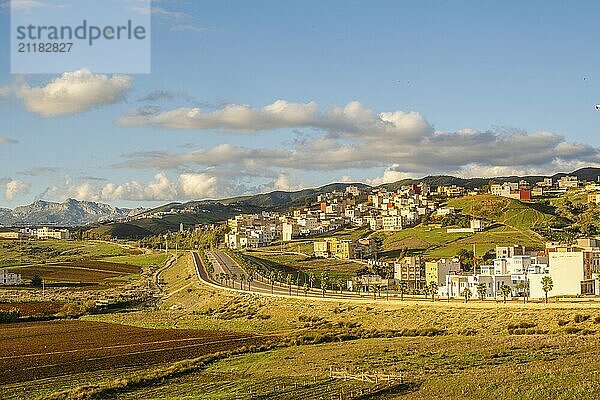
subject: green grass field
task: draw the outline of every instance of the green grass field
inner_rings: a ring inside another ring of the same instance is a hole
[[[470,215],[512,227],[517,230],[526,231],[538,227],[553,225],[567,225],[569,221],[552,213],[550,208],[535,202],[523,202],[508,198],[490,195],[485,195],[469,196],[449,200],[447,206],[456,208],[462,210],[463,214]]]
[[[18,265],[61,262],[78,260],[83,259],[100,259],[115,256],[129,255],[140,253],[138,250],[128,249],[118,245],[110,243],[93,241],[61,241],[57,240],[37,241],[13,241],[5,240],[0,242],[0,267],[4,267]]]
[[[206,369],[169,380],[164,383],[117,395],[119,399],[147,398],[200,399],[225,399],[256,398],[317,399],[323,396],[329,397],[357,398],[360,391],[375,390],[383,387],[365,382],[329,378],[329,369],[400,375],[404,377],[403,383],[391,384],[385,391],[372,393],[368,398],[415,399],[447,398],[484,399],[508,398],[529,399],[549,398],[582,399],[600,395],[600,382],[595,373],[600,367],[600,347],[596,345],[600,332],[600,305],[593,303],[578,304],[562,303],[522,303],[514,301],[504,304],[493,301],[451,302],[398,301],[326,302],[315,299],[283,299],[228,293],[203,286],[194,281],[188,255],[183,255],[164,275],[167,284],[167,299],[162,303],[161,310],[85,317],[89,319],[158,328],[198,328],[279,334],[282,338],[311,337],[330,333],[414,331],[432,329],[442,333],[431,337],[383,337],[285,347],[265,352],[239,355],[212,364]],[[258,313],[269,318],[257,318]]]

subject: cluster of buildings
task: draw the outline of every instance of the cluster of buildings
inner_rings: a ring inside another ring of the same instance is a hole
[[[68,229],[57,229],[46,227],[40,228],[24,228],[17,230],[12,230],[4,231],[0,232],[0,239],[10,239],[14,240],[27,239],[35,239],[44,240],[49,239],[66,240],[70,239],[70,233]]]
[[[552,279],[553,286],[548,295],[555,296],[600,295],[600,239],[579,239],[573,244],[547,243],[544,251],[528,251],[522,246],[496,246],[496,257],[489,264],[478,266],[475,272],[465,272],[458,257],[426,261],[421,256],[409,256],[387,263],[375,260],[369,263],[378,266],[385,271],[391,271],[384,278],[379,275],[364,275],[349,283],[349,288],[360,284],[365,292],[373,285],[396,287],[402,282],[409,291],[419,291],[433,283],[437,286],[438,296],[458,298],[462,297],[465,289],[469,289],[473,298],[480,298],[480,287],[486,288],[483,295],[487,298],[498,298],[503,296],[502,289],[505,285],[510,288],[510,296],[515,297],[545,298],[545,292],[542,286],[542,277],[547,276]]]
[[[494,195],[506,197],[521,200],[531,200],[532,198],[550,194],[561,194],[566,192],[571,189],[580,188],[584,188],[588,191],[595,191],[599,189],[597,183],[593,182],[585,182],[579,179],[575,176],[564,176],[555,181],[551,178],[544,178],[543,181],[537,182],[533,185],[523,179],[518,182],[506,182],[502,184],[494,184],[490,185],[490,193]]]
[[[6,286],[13,285],[22,285],[21,274],[13,273],[5,269],[0,269],[0,285]]]
[[[269,245],[275,239],[286,241],[326,233],[350,226],[355,227],[368,226],[371,230],[396,231],[417,225],[425,217],[434,213],[438,210],[440,198],[462,196],[467,192],[464,188],[457,186],[440,186],[434,193],[426,183],[415,185],[408,185],[394,191],[378,188],[368,192],[356,186],[349,186],[343,191],[336,191],[320,194],[316,198],[318,207],[295,210],[290,215],[281,215],[276,213],[242,214],[228,220],[230,231],[226,236],[225,241],[228,247],[236,249]],[[336,252],[325,249],[326,245],[321,242],[315,245],[315,254],[324,257],[339,257]],[[357,254],[353,257],[350,250],[351,258],[367,258],[369,253],[360,242],[352,243]],[[343,243],[341,247],[350,245]]]

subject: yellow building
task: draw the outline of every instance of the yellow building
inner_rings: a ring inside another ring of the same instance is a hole
[[[436,283],[439,287],[445,285],[446,281],[446,275],[452,272],[456,272],[460,271],[461,265],[459,259],[440,259],[438,260],[425,262],[425,274],[426,284]]]
[[[312,243],[315,255],[315,257],[327,258],[350,259],[354,257],[354,245],[351,240],[339,240],[336,238],[326,238],[322,241]]]

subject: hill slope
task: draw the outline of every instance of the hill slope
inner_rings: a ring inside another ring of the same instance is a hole
[[[522,202],[514,199],[484,194],[486,195],[470,196],[448,200],[448,206],[457,208],[462,210],[463,214],[470,215],[500,224],[509,226],[519,230],[527,230],[544,227],[553,226],[564,226],[570,223],[568,220],[555,214],[553,207],[548,206],[544,206],[538,203],[528,202]]]

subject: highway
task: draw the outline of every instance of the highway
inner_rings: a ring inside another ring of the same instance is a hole
[[[241,291],[267,295],[324,299],[320,288],[309,289],[306,294],[302,286],[292,285],[291,293],[288,286],[277,282],[273,285],[266,279],[256,275],[248,289],[248,282],[244,282],[241,289],[239,276],[243,274],[248,275],[231,257],[224,252],[218,251],[212,252],[206,252],[207,256],[212,263],[214,268],[213,276],[218,277],[220,273],[223,273],[237,276],[235,283],[230,282],[229,287],[225,283],[211,277],[205,269],[197,252],[193,252],[193,258],[198,278],[203,282],[209,285],[225,289]],[[372,294],[365,294],[361,295],[349,292],[340,293],[327,290],[325,297],[326,299],[345,300],[365,300],[374,301]],[[385,301],[386,297],[383,291],[377,301]],[[392,300],[392,294],[389,299]]]

